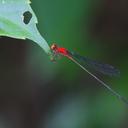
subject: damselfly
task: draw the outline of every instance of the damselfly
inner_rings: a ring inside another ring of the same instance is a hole
[[[91,67],[97,71],[98,71],[104,74],[112,76],[118,76],[120,75],[120,71],[112,66],[108,64],[104,64],[94,60],[92,60],[86,57],[84,57],[74,52],[68,50],[65,48],[57,46],[59,45],[53,44],[51,46],[52,53],[53,51],[53,56],[52,60],[54,60],[56,56],[61,55],[66,57],[71,60],[75,63],[90,75],[94,78],[106,88],[114,95],[128,105],[128,101],[125,98],[115,91],[108,85],[100,79],[95,75],[89,71],[86,67],[87,66]]]

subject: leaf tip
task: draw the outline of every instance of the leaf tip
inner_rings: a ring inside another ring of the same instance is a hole
[[[26,3],[31,4],[31,1],[29,0],[26,1],[28,2]]]

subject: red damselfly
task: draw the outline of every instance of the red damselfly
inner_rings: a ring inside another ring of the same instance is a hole
[[[128,105],[128,101],[125,98],[115,91],[108,85],[100,79],[95,75],[89,71],[86,67],[87,66],[91,67],[91,68],[95,69],[95,70],[107,75],[112,76],[118,76],[120,75],[120,71],[112,66],[108,64],[104,64],[94,60],[90,59],[86,57],[84,57],[74,52],[67,50],[66,48],[60,47],[56,44],[52,44],[51,47],[52,53],[53,51],[53,56],[52,60],[54,60],[56,57],[57,56],[59,55],[64,56],[71,60],[75,63],[90,75],[94,78],[106,88],[114,95],[119,99],[121,100]]]

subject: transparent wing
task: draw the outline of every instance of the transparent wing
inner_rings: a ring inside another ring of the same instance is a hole
[[[112,66],[108,64],[104,64],[94,60],[81,56],[79,54],[72,52],[70,52],[70,54],[72,57],[74,59],[80,62],[81,63],[83,64],[81,65],[85,65],[90,67],[91,68],[95,69],[97,71],[102,73],[106,75],[113,76],[119,76],[120,75],[120,71]]]

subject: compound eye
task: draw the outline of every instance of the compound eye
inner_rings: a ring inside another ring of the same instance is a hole
[[[54,43],[51,47],[52,50],[55,50],[57,47],[56,43],[55,45]]]

